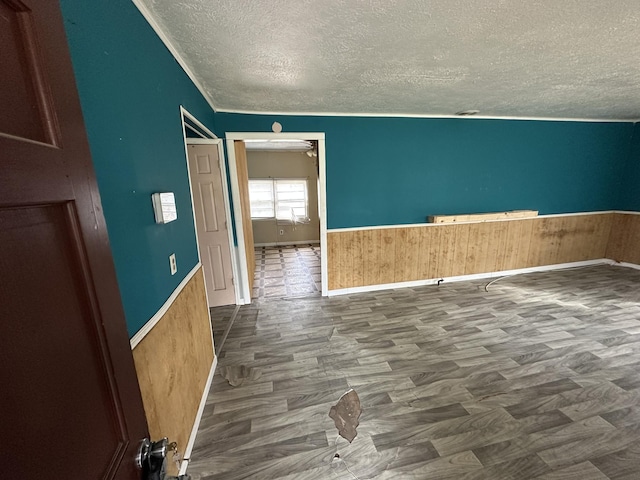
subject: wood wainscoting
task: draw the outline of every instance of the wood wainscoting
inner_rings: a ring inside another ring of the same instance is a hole
[[[133,350],[133,354],[150,433],[152,440],[156,440],[165,436],[178,443],[178,451],[184,455],[207,383],[214,358],[214,350],[202,268],[200,268],[180,292],[165,314]],[[168,465],[175,473],[173,462],[169,461]]]
[[[640,213],[634,212],[632,213],[614,213],[611,236],[607,250],[607,257],[618,262],[625,262],[640,265]]]
[[[327,244],[329,290],[397,283],[494,272],[606,258],[609,239],[615,214],[610,212],[555,216],[461,224],[427,224],[415,226],[329,231]]]

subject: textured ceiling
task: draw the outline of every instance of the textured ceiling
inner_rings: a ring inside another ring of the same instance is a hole
[[[145,7],[198,80],[218,111],[412,114],[425,115],[451,115],[461,110],[478,109],[481,116],[502,116],[602,119],[640,119],[640,0],[219,0],[136,0]]]

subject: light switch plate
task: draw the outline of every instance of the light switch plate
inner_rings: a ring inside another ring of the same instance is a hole
[[[177,272],[176,256],[175,253],[169,256],[170,267],[171,275],[175,275]]]

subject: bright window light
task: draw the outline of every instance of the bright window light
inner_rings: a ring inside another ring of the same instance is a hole
[[[249,179],[249,191],[251,214],[251,219],[274,219],[295,222],[308,220],[308,191],[306,179]]]

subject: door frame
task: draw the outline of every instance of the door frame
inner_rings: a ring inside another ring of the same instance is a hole
[[[242,305],[238,277],[238,268],[234,245],[232,226],[230,194],[229,194],[227,169],[224,152],[223,140],[219,138],[212,132],[194,116],[187,111],[183,106],[180,106],[183,140],[184,138],[185,159],[188,176],[191,204],[194,226],[194,234],[196,241],[199,263],[202,264],[202,260],[200,254],[200,244],[197,232],[196,222],[197,220],[194,205],[193,188],[191,180],[191,173],[188,158],[188,144],[194,144],[217,145],[221,174],[225,214],[225,220],[227,224],[228,242],[232,268],[233,282],[235,301],[235,305]],[[196,124],[201,129],[204,134],[212,136],[209,138],[187,138],[184,130],[186,125],[185,118]],[[209,299],[207,293],[207,306],[209,309]]]
[[[318,178],[319,183],[318,196],[320,223],[321,269],[321,296],[327,296],[328,285],[327,258],[326,183],[325,132],[288,132],[284,133],[262,132],[227,132],[225,137],[227,149],[233,209],[235,213],[235,226],[237,239],[238,263],[240,277],[237,283],[242,285],[241,298],[244,303],[251,303],[251,293],[249,289],[248,268],[244,243],[244,231],[242,225],[242,211],[235,153],[233,146],[235,140],[249,140],[262,139],[271,140],[280,139],[313,140],[317,141],[318,149],[318,165],[319,169]]]

